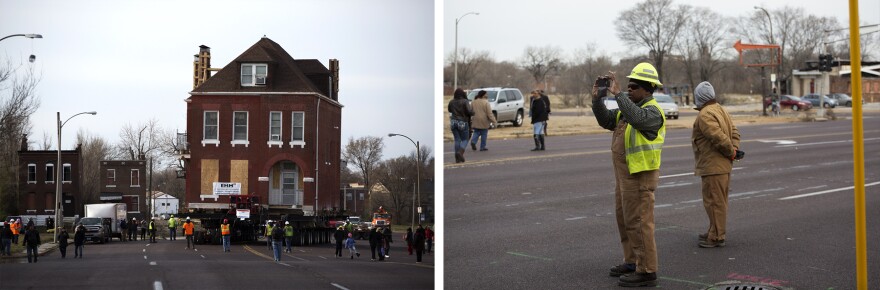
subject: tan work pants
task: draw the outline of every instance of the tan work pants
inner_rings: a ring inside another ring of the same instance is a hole
[[[656,273],[658,269],[658,262],[654,232],[655,225],[654,220],[654,193],[659,181],[659,170],[645,171],[630,175],[623,150],[623,131],[620,125],[614,133],[612,144],[612,156],[616,180],[615,195],[615,209],[619,233],[624,254],[625,263],[636,264],[636,271],[644,273]]]
[[[709,241],[718,241],[725,240],[726,236],[726,220],[728,205],[728,194],[730,174],[723,174],[702,176],[702,190],[703,204],[709,219],[709,228],[707,232]]]

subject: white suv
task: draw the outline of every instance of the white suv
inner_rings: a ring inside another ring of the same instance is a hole
[[[490,87],[492,88],[478,88],[470,90],[467,97],[472,102],[479,91],[484,90],[487,92],[487,99],[498,123],[505,122],[510,122],[516,127],[523,125],[524,115],[524,98],[520,90],[515,88]]]

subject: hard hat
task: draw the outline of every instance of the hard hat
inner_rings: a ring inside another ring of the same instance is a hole
[[[290,224],[289,221],[285,221],[285,224],[288,225]]]
[[[637,65],[633,68],[631,74],[627,77],[631,79],[636,79],[649,82],[658,86],[662,86],[659,80],[659,77],[657,71],[654,66],[646,62],[642,62]]]
[[[173,214],[169,216],[173,218],[175,216]]]
[[[228,223],[228,219],[224,219],[223,222],[224,223]]]
[[[190,220],[190,217],[186,217],[186,220]]]

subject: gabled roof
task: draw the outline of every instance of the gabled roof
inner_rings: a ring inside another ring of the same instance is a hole
[[[291,92],[327,94],[322,90],[306,74],[330,74],[329,70],[317,60],[295,60],[277,43],[268,38],[263,37],[213,76],[209,78],[192,92],[200,93],[221,92]],[[240,86],[240,66],[245,63],[266,63],[270,66],[267,86],[244,87]]]

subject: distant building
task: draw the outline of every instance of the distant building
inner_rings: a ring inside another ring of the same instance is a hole
[[[146,173],[147,169],[147,163],[141,155],[141,160],[101,160],[99,166],[99,170],[101,173],[101,179],[100,186],[101,190],[99,198],[101,202],[110,203],[123,203],[127,204],[128,215],[140,218],[146,217],[147,213],[146,201],[147,183]]]
[[[257,195],[270,215],[289,214],[291,209],[303,215],[317,215],[323,212],[338,210],[341,137],[341,111],[343,106],[338,102],[338,60],[330,59],[328,69],[316,59],[294,59],[280,45],[264,37],[211,77],[210,48],[202,45],[194,63],[193,91],[186,100],[187,112],[187,132],[178,148],[184,164],[186,182],[185,207],[191,209],[227,209],[230,195]]]
[[[178,214],[179,204],[179,199],[170,195],[166,193],[157,191],[152,191],[152,199],[150,204],[152,205],[154,215],[169,217],[172,214]]]
[[[57,150],[30,150],[27,146],[27,135],[24,135],[18,155],[19,161],[19,190],[16,200],[18,207],[18,215],[54,215],[56,195],[57,169]],[[82,196],[80,192],[81,168],[80,164],[81,156],[81,149],[78,144],[75,150],[61,150],[62,181],[61,193],[63,216],[70,217],[83,213]]]
[[[369,201],[369,197],[364,184],[358,183],[348,183],[342,185],[340,192],[343,196],[342,201],[343,199],[342,210],[351,216],[359,216],[367,211],[367,206]]]

